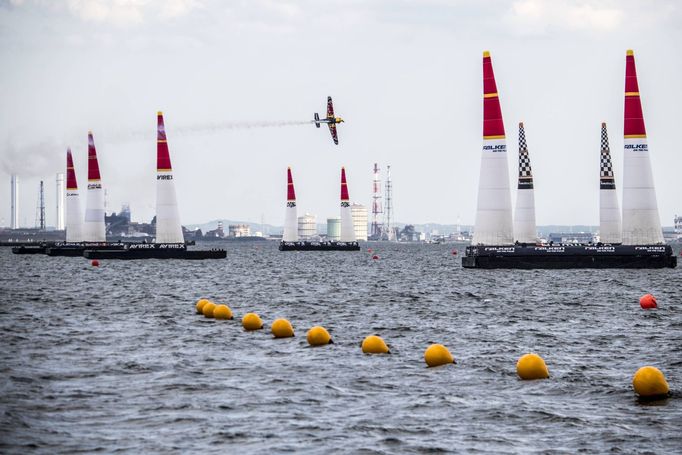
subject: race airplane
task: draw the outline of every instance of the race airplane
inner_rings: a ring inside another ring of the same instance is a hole
[[[320,119],[318,112],[314,114],[314,121],[317,128],[320,128],[320,123],[325,123],[329,126],[330,133],[335,144],[338,145],[338,138],[337,133],[336,124],[344,122],[343,118],[335,117],[333,107],[332,98],[328,95],[327,104],[327,115],[325,119]]]

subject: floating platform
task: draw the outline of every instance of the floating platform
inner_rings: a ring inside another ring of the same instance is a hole
[[[94,249],[103,250],[123,250],[126,245],[122,243],[113,243],[105,242],[99,243],[79,242],[77,243],[60,243],[50,247],[46,248],[45,253],[49,256],[76,257],[82,257],[85,251]]]
[[[360,249],[358,242],[302,242],[286,242],[282,241],[279,245],[279,250],[282,251],[359,251]]]
[[[222,259],[226,258],[226,251],[222,249],[200,250],[191,250],[187,249],[185,244],[131,244],[122,249],[115,250],[107,249],[91,249],[84,251],[83,256],[88,259],[110,259],[127,260],[150,259],[175,259],[192,260],[215,259]]]
[[[35,244],[31,245],[14,246],[11,250],[13,254],[45,254],[47,248],[50,248],[46,245]]]
[[[608,245],[604,244],[574,245],[554,245],[550,244],[534,245],[521,245],[480,245],[467,247],[462,262],[463,268],[475,268],[494,269],[498,268],[517,269],[562,269],[585,268],[601,269],[610,268],[676,268],[678,258],[674,256],[671,245]]]

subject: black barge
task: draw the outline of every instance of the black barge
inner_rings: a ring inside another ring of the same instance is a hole
[[[103,242],[76,242],[70,243],[64,242],[45,249],[45,254],[49,256],[74,257],[83,257],[85,251],[97,249],[98,250],[122,250],[125,248],[125,244],[118,242],[119,243]]]
[[[51,246],[48,244],[38,244],[34,243],[29,245],[13,246],[11,250],[13,254],[19,254],[23,255],[28,254],[45,254],[47,249]]]
[[[495,269],[499,268],[516,269],[563,269],[586,268],[596,269],[615,268],[675,268],[677,264],[677,257],[673,255],[672,247],[668,245],[617,245],[599,244],[577,245],[555,245],[551,244],[531,245],[484,245],[468,246],[461,264],[465,268],[474,268]]]
[[[333,241],[323,242],[310,242],[306,241],[290,242],[281,241],[279,245],[279,250],[282,251],[359,251],[360,249],[358,242],[337,242]]]
[[[226,251],[222,249],[200,250],[188,250],[185,244],[129,244],[123,249],[115,250],[97,249],[84,251],[83,256],[88,259],[109,259],[126,260],[149,259],[176,259],[193,260],[216,259],[222,259],[226,258]]]

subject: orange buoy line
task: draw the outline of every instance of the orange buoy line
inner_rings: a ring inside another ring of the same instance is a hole
[[[652,400],[666,399],[671,392],[664,375],[658,368],[651,366],[644,366],[638,370],[633,377],[632,384],[634,391],[641,399]],[[516,364],[516,373],[520,379],[527,380],[548,379],[550,375],[544,359],[535,353],[529,353],[520,357]],[[423,358],[428,367],[434,367],[457,363],[448,349],[443,344],[433,343],[424,351]],[[202,298],[198,300],[195,306],[196,312],[208,318],[223,319],[233,319],[232,310],[226,305],[217,305],[207,299]],[[360,344],[362,352],[366,354],[391,354],[389,346],[382,338],[376,335],[368,335]],[[307,331],[306,340],[309,346],[316,347],[334,343],[328,331],[323,326],[314,326]],[[274,338],[281,338],[294,337],[294,330],[290,320],[279,318],[272,323],[271,330]],[[253,331],[262,329],[265,325],[259,315],[255,313],[246,313],[242,319],[242,325],[246,331]],[[646,294],[639,300],[643,308],[656,308],[656,299],[650,294]]]

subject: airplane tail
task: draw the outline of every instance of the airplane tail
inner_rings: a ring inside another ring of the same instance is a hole
[[[314,113],[315,124],[317,128],[320,128],[320,121],[319,123],[320,118],[318,113]]]

